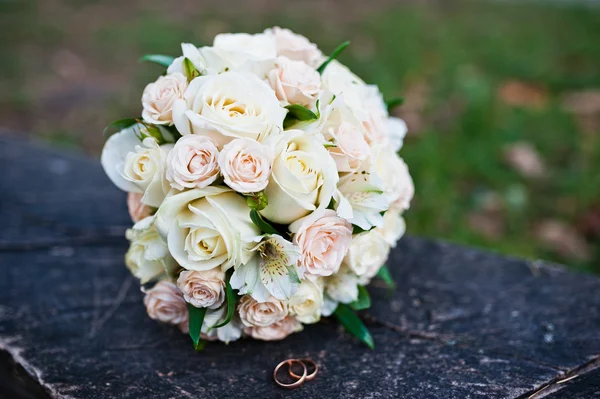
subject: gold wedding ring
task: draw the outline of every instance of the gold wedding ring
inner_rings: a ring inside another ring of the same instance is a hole
[[[306,379],[307,375],[307,368],[303,362],[296,359],[288,359],[279,363],[275,369],[273,373],[273,377],[275,381],[280,387],[288,389],[294,389],[299,387],[303,384]],[[298,363],[302,366],[303,370],[303,375],[298,377],[297,376],[298,380],[294,382],[289,384],[283,383],[277,379],[277,374],[281,367],[287,363],[290,371],[290,376],[292,373],[291,371],[293,363]]]
[[[305,358],[301,359],[294,359],[298,361],[299,361],[305,365],[311,365],[314,367],[314,371],[310,374],[305,377],[305,381],[309,381],[313,380],[316,376],[318,371],[318,365],[312,359],[308,358]],[[290,364],[289,371],[289,375],[297,379],[300,379],[301,377],[294,373]]]

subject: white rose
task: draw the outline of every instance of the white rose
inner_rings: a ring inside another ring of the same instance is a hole
[[[179,132],[184,135],[189,134],[199,134],[208,136],[214,139],[219,145],[223,145],[235,138],[248,138],[261,142],[271,135],[280,133],[283,129],[282,125],[287,111],[280,106],[277,97],[268,84],[252,74],[239,72],[225,72],[218,75],[196,77],[190,84],[182,100],[177,100],[173,109],[174,122]]]
[[[283,320],[288,314],[288,307],[286,303],[271,296],[267,301],[260,303],[248,295],[244,295],[240,300],[238,306],[238,310],[241,321],[246,327],[265,327]]]
[[[401,119],[394,117],[389,117],[386,122],[386,129],[387,131],[390,149],[397,153],[403,146],[403,142],[407,132],[407,126],[405,122]]]
[[[293,104],[298,104],[309,108],[313,107],[321,92],[320,88],[321,82],[319,73],[313,68],[301,61],[293,61],[285,57],[279,57],[275,63],[275,67],[268,73],[268,80],[278,98],[284,105]]]
[[[400,210],[396,207],[392,207],[383,215],[383,226],[375,229],[384,239],[391,247],[396,247],[398,240],[405,234],[406,230],[406,224]]]
[[[238,67],[249,61],[258,61],[271,59],[276,57],[276,45],[275,38],[271,35],[265,34],[229,33],[217,34],[214,40],[213,47],[220,56],[225,59],[234,67]]]
[[[219,156],[218,161],[225,183],[234,190],[241,193],[255,193],[264,190],[268,183],[271,171],[271,167],[273,160],[273,152],[270,147],[249,139],[235,139],[224,146]]]
[[[306,217],[295,222],[290,226],[290,230],[294,235],[293,241],[299,248],[301,253],[299,262],[306,270],[309,275],[316,276],[328,276],[337,272],[345,256],[352,239],[352,225],[345,220],[337,216],[336,212],[332,210],[324,210],[317,214]]]
[[[327,278],[325,283],[327,296],[334,302],[339,302],[347,304],[357,300],[358,296],[358,278],[354,273],[344,268],[340,272]],[[335,305],[328,300],[327,303],[331,311],[331,309],[335,310]]]
[[[382,182],[382,186],[384,193],[392,203],[397,202],[400,209],[405,210],[410,207],[410,202],[414,194],[414,185],[406,164],[394,151],[388,148],[384,148],[378,154],[375,163],[375,170]]]
[[[253,255],[254,241],[261,231],[251,222],[246,201],[243,197],[226,188],[209,186],[203,189],[194,189],[167,197],[156,215],[156,225],[159,232],[166,241],[170,252],[177,262],[184,268],[190,270],[209,270],[219,266],[225,271],[233,266],[247,263]]]
[[[320,208],[325,209],[329,204],[335,190],[339,178],[334,161],[325,148],[316,138],[298,130],[291,130],[286,132],[276,145],[271,179],[265,191],[268,199],[268,205],[261,213],[268,219],[276,223],[288,224]]]
[[[130,192],[143,194],[143,191],[135,184],[127,179],[123,175],[125,160],[129,152],[134,151],[136,147],[140,144],[139,136],[140,130],[144,125],[136,124],[110,136],[105,143],[101,156],[101,163],[105,172],[109,178],[117,187],[126,192]]]
[[[284,56],[292,60],[303,61],[309,65],[316,67],[324,60],[324,58],[320,50],[304,36],[294,33],[288,29],[283,29],[278,27],[274,27],[266,30],[265,33],[272,35],[275,39],[276,42],[277,56]]]
[[[302,331],[303,328],[301,323],[293,317],[290,316],[280,321],[267,326],[257,327],[248,327],[243,331],[248,335],[255,339],[264,340],[264,341],[281,340],[296,332]]]
[[[359,277],[359,282],[363,284],[367,283],[373,277],[374,277],[387,260],[390,251],[390,247],[381,235],[376,231],[372,230],[367,232],[361,233],[354,236],[347,255],[343,262]]]
[[[141,202],[152,207],[158,208],[162,202],[170,188],[165,176],[167,152],[172,148],[171,144],[159,146],[154,138],[148,137],[143,140],[142,145],[136,145],[134,151],[128,152],[122,165],[122,177],[136,187],[138,192],[144,192]]]
[[[181,272],[177,280],[177,285],[183,294],[185,300],[189,303],[198,308],[202,308],[217,309],[225,302],[225,274],[219,267],[204,271],[189,271],[185,270]]]
[[[304,280],[300,284],[296,293],[289,299],[288,304],[291,315],[295,315],[297,320],[303,323],[309,324],[318,322],[320,319],[320,312],[323,302],[323,293],[322,282],[318,280],[314,282],[308,280]]]
[[[145,284],[149,281],[166,273],[170,274],[174,272],[178,266],[174,259],[170,255],[166,245],[161,239],[156,229],[153,224],[153,217],[148,217],[139,222],[126,232],[126,236],[130,243],[130,247],[125,256],[125,261],[126,265],[133,275],[139,279],[141,284]]]
[[[203,188],[213,183],[217,178],[219,174],[219,169],[217,160],[218,156],[218,150],[214,142],[208,137],[196,135],[187,135],[179,139],[173,148],[168,154],[166,176],[172,187],[178,190],[182,190],[186,188]]]
[[[352,105],[360,101],[360,93],[358,90],[366,85],[364,81],[356,75],[347,67],[336,60],[332,60],[325,69],[321,77],[323,87],[337,96],[343,95],[349,98],[348,102]]]
[[[182,98],[187,86],[187,79],[182,73],[175,73],[173,74],[159,77],[156,82],[148,84],[144,90],[142,98],[143,109],[142,114],[143,119],[148,123],[153,124],[164,124],[173,125],[172,108],[175,100]]]
[[[151,289],[147,290],[144,299],[144,303],[149,317],[155,320],[166,323],[177,325],[184,331],[187,329],[188,319],[188,307],[181,293],[174,284],[166,281],[160,281]]]

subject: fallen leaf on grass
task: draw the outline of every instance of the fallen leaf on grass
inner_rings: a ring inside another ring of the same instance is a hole
[[[561,106],[565,111],[581,115],[600,114],[600,90],[586,90],[584,91],[580,91],[567,93],[562,97]]]
[[[590,259],[590,249],[584,238],[572,227],[560,221],[554,220],[545,220],[540,223],[535,230],[534,234],[539,243],[548,249],[568,259],[572,259],[578,261],[586,261]]]
[[[505,160],[512,168],[525,177],[532,178],[539,178],[545,176],[546,170],[542,158],[533,146],[526,142],[521,141],[510,145],[505,148],[504,155]]]
[[[394,115],[403,119],[407,125],[408,129],[407,135],[417,135],[424,129],[424,121],[423,114],[429,98],[430,90],[429,86],[423,82],[416,82],[408,86],[407,90],[402,94],[405,99],[405,103],[401,107],[397,107]]]
[[[545,107],[548,101],[548,94],[547,90],[540,86],[535,84],[514,80],[510,80],[503,83],[497,90],[497,97],[503,102],[512,106],[530,108],[541,108]]]
[[[592,240],[596,240],[600,239],[600,204],[593,206],[586,211],[580,219],[578,225],[578,230],[584,235]]]
[[[467,223],[470,229],[480,234],[486,238],[492,240],[497,240],[504,234],[505,228],[504,220],[500,214],[495,212],[470,212],[467,217]]]

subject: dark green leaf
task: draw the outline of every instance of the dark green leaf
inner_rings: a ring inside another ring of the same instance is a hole
[[[284,128],[288,128],[294,124],[299,121],[308,121],[317,120],[319,116],[309,109],[303,106],[296,104],[287,106],[288,112],[285,117],[283,124],[284,124]]]
[[[194,348],[198,351],[204,350],[204,344],[200,338],[203,323],[206,312],[206,308],[197,308],[192,305],[188,303],[189,317],[189,333],[194,345]]]
[[[395,283],[391,276],[389,270],[386,265],[383,265],[379,270],[376,275],[383,280],[388,286],[391,290],[395,289]]]
[[[403,104],[404,102],[404,98],[400,97],[398,98],[396,98],[386,101],[386,106],[389,114],[390,113],[391,113],[394,108]]]
[[[231,320],[234,314],[237,296],[231,286],[229,282],[230,281],[226,281],[226,290],[227,308],[227,312],[226,317],[224,321],[213,326],[209,329],[214,329],[222,327],[228,324]]]
[[[200,76],[200,73],[193,64],[188,58],[184,58],[183,64],[184,68],[185,74],[189,81],[190,81],[196,77]]]
[[[260,228],[261,231],[267,234],[279,234],[277,230],[275,228],[262,218],[262,216],[256,210],[252,209],[250,212],[250,217],[252,221],[256,226]]]
[[[106,136],[107,131],[114,129],[116,130],[114,131],[119,131],[129,127],[139,122],[139,118],[123,118],[113,122],[106,127],[102,133]]]
[[[355,310],[361,310],[368,309],[371,305],[371,299],[368,290],[363,286],[358,286],[358,296],[357,300],[349,304],[350,307]]]
[[[173,61],[174,61],[174,57],[169,56],[165,55],[153,54],[147,54],[140,58],[139,62],[153,62],[163,66],[166,67],[170,66]]]
[[[345,328],[350,333],[359,339],[369,347],[369,348],[374,349],[374,342],[370,333],[359,317],[354,312],[351,308],[343,304],[339,304],[334,313],[335,316]]]
[[[327,66],[332,60],[336,59],[339,55],[350,43],[350,41],[346,41],[339,45],[332,53],[327,60],[322,63],[317,69],[317,72],[319,72],[319,74],[322,74]]]

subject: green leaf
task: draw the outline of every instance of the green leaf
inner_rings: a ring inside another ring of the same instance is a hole
[[[377,273],[377,276],[384,281],[391,290],[395,290],[395,283],[391,276],[391,275],[387,266],[383,265],[379,270]]]
[[[288,110],[283,123],[284,128],[288,128],[294,124],[299,121],[309,121],[316,120],[320,117],[309,109],[303,106],[296,104],[285,106]]]
[[[227,310],[226,319],[222,322],[210,327],[209,331],[218,328],[222,327],[226,325],[231,321],[235,311],[237,295],[236,295],[229,282],[230,281],[226,281],[226,288]]]
[[[194,348],[198,351],[204,350],[204,342],[200,339],[201,331],[204,319],[206,312],[206,308],[197,308],[192,305],[188,303],[189,317],[189,333],[194,345]]]
[[[103,132],[103,133],[106,137],[107,130],[108,131],[112,129],[116,129],[116,131],[119,131],[129,127],[139,122],[140,118],[123,118],[113,122],[107,126],[106,127]]]
[[[400,97],[396,98],[386,101],[386,106],[389,114],[390,113],[391,113],[394,108],[403,104],[404,103],[404,99],[403,97]]]
[[[193,64],[188,58],[184,58],[183,65],[185,74],[189,81],[190,81],[196,77],[200,76],[201,74],[196,68]]]
[[[252,209],[250,212],[250,217],[252,221],[256,226],[260,228],[261,231],[267,234],[279,234],[278,232],[273,226],[263,219],[261,215],[256,210]]]
[[[358,286],[358,299],[348,305],[355,310],[361,310],[368,309],[371,305],[371,301],[369,293],[365,286]]]
[[[355,314],[351,308],[343,304],[339,304],[334,313],[335,316],[345,328],[350,333],[356,337],[369,347],[369,348],[374,349],[374,342],[370,333],[359,317]]]
[[[319,72],[319,74],[322,74],[329,63],[333,60],[337,58],[340,54],[350,43],[350,41],[345,41],[336,48],[332,53],[327,60],[322,63],[317,69],[317,72]]]
[[[152,62],[156,63],[165,67],[169,67],[174,60],[174,57],[169,56],[165,55],[153,54],[148,54],[146,55],[145,55],[138,60],[141,62]]]
[[[253,210],[259,211],[263,210],[268,204],[268,199],[264,191],[254,193],[246,196],[247,202],[248,207]]]

